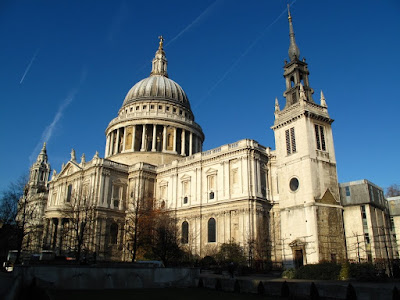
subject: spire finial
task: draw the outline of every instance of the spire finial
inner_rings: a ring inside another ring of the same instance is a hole
[[[44,142],[43,146],[37,158],[37,162],[47,162],[47,157],[46,142]]]
[[[73,148],[71,151],[71,159],[69,160],[73,161],[76,161],[76,156],[75,151]]]
[[[278,99],[276,96],[275,101],[275,112],[279,112],[280,110]]]
[[[274,114],[276,119],[280,110],[278,99],[276,96],[275,101],[275,109]]]
[[[85,164],[86,160],[84,152],[81,157],[81,164]]]
[[[287,4],[288,14],[288,19],[291,20],[292,16],[291,18],[290,10],[290,6],[291,5]]]
[[[290,44],[288,53],[291,61],[298,59],[299,59],[300,55],[300,51],[295,41],[295,36],[292,21],[292,17],[290,11],[290,7],[288,3],[288,14],[289,26],[289,30]]]
[[[301,82],[300,85],[300,100],[304,100],[305,101],[307,100],[303,84]]]
[[[160,39],[159,46],[159,50],[163,50],[163,43],[164,39],[162,35],[161,34],[158,38]]]
[[[159,43],[159,47],[152,62],[152,70],[150,75],[161,75],[167,77],[168,77],[167,70],[167,61],[164,50],[163,49],[163,45],[164,39],[162,35],[161,34],[158,38],[160,39]]]
[[[327,105],[326,100],[324,96],[323,91],[321,90],[320,105],[325,108],[327,108]]]

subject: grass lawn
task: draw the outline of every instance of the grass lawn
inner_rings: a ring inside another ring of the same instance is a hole
[[[53,300],[88,300],[92,299],[99,300],[137,299],[138,300],[142,299],[149,300],[155,299],[170,300],[217,300],[225,299],[240,300],[245,299],[249,300],[254,299],[279,299],[277,298],[273,298],[252,294],[244,294],[225,292],[208,289],[192,288],[162,288],[158,289],[143,289],[121,290],[91,290],[87,291],[73,290],[68,290],[50,291]]]

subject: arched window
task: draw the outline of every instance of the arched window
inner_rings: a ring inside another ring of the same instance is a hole
[[[118,225],[115,223],[113,223],[110,227],[110,243],[113,244],[117,244],[118,230]]]
[[[210,218],[208,221],[208,242],[216,242],[216,222],[214,218]]]
[[[182,224],[182,232],[181,243],[183,244],[187,244],[189,240],[189,236],[188,238],[189,232],[189,225],[187,221],[184,221]]]

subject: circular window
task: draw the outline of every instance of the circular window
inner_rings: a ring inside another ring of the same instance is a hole
[[[299,186],[299,180],[296,178],[292,178],[290,181],[289,185],[291,190],[292,192],[293,190],[293,192],[297,190]]]

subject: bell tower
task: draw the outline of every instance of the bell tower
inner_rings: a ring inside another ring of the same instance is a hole
[[[329,116],[326,101],[322,91],[319,104],[315,103],[312,97],[314,90],[310,87],[308,66],[304,58],[300,60],[300,51],[296,43],[291,15],[288,6],[288,15],[290,44],[288,53],[290,61],[285,61],[284,74],[286,89],[282,95],[287,99],[284,108],[280,109],[278,99],[275,100],[275,121],[272,127],[275,136],[280,215],[281,219],[282,256],[286,267],[298,267],[304,264],[325,261],[338,261],[345,258],[345,250],[342,215],[342,208],[340,204],[334,147],[331,125],[333,121]]]
[[[37,193],[43,192],[47,190],[47,184],[49,177],[51,168],[49,162],[48,164],[48,159],[46,147],[46,143],[44,143],[40,153],[39,154],[35,163],[31,167],[30,171],[30,175],[28,185],[29,183],[29,188],[31,192],[35,191]]]

